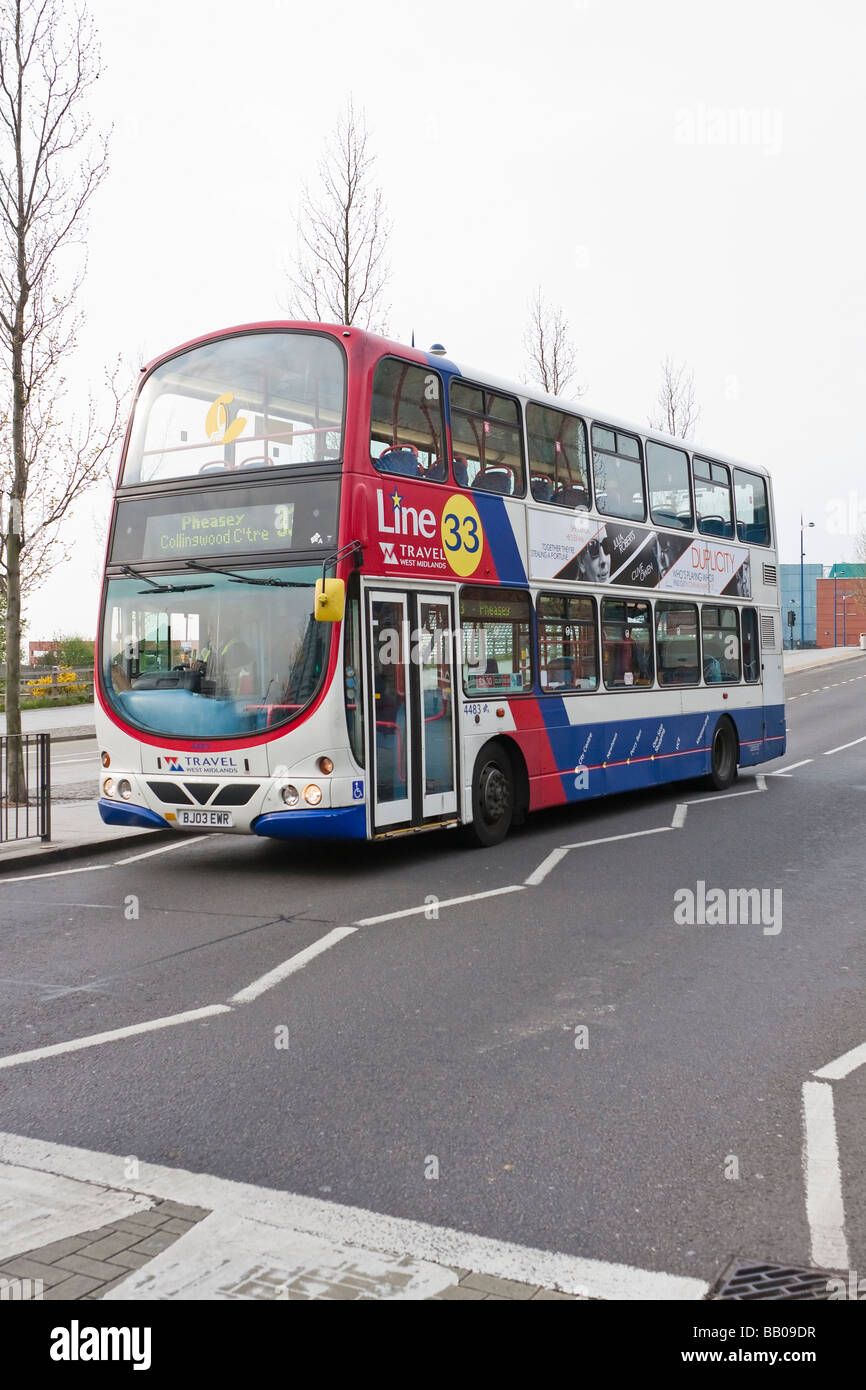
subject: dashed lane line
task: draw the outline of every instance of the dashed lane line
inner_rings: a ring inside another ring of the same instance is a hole
[[[200,842],[214,837],[206,835],[199,835],[174,842],[140,854],[102,864],[85,866],[26,875],[11,876],[0,879],[0,887],[7,883],[33,881],[88,872],[104,871],[113,867],[124,866],[160,854],[165,853]],[[0,865],[0,873],[2,873],[2,865]]]
[[[567,854],[573,850],[626,840],[670,831],[675,827],[671,825],[580,842],[560,847],[549,854],[538,867],[525,881],[525,886],[538,886]]]
[[[199,843],[213,837],[206,835],[200,835],[181,840],[177,842],[166,845],[113,862],[113,866],[122,866],[133,863],[178,849],[193,844]]]
[[[829,1064],[813,1073],[815,1077],[824,1080],[840,1080],[845,1078],[862,1065],[866,1064],[866,1043],[863,1043]]]
[[[772,772],[766,775],[776,777],[787,777],[791,775],[793,771],[812,762],[813,758],[806,758],[796,763],[789,765],[785,769]]]
[[[311,960],[356,931],[356,926],[336,928],[317,941],[285,961],[231,997],[230,1003],[240,1004],[252,1001],[293,973],[305,967]]]
[[[435,904],[437,911],[445,907],[454,906],[514,892],[521,891],[525,885],[520,884],[504,886],[493,890],[488,890],[444,900],[436,899]],[[385,922],[417,915],[428,911],[431,905],[428,901],[420,906],[392,912],[368,918],[358,920],[354,923],[355,927],[376,925]]]
[[[144,1033],[199,1020],[211,1016],[232,1011],[228,1005],[211,1005],[199,1009],[136,1024],[98,1034],[86,1036],[0,1058],[0,1069],[88,1048]]]
[[[866,735],[845,744],[829,750],[825,750],[824,756],[828,756],[855,746],[862,743],[866,742]]]

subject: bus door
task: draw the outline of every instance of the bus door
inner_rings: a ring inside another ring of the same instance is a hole
[[[454,645],[453,596],[377,588],[367,593],[368,697],[372,759],[372,820],[374,833],[392,827],[406,828],[455,816],[457,808],[456,715],[454,696]]]

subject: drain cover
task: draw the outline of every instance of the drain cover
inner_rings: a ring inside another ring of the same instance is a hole
[[[745,1300],[749,1301],[770,1300],[829,1300],[834,1287],[838,1288],[839,1275],[827,1270],[805,1269],[775,1264],[737,1261],[724,1272],[709,1297],[714,1300]]]

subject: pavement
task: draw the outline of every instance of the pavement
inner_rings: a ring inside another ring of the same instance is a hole
[[[22,732],[33,732],[50,731],[54,737],[62,734],[67,737],[80,733],[93,738],[94,730],[95,708],[94,703],[63,706],[58,705],[37,709],[26,709],[21,712]],[[0,735],[6,732],[6,713],[0,713]]]
[[[512,1252],[495,1242],[480,1242],[461,1233],[422,1228],[411,1222],[380,1223],[381,1235],[374,1245],[353,1240],[353,1213],[335,1204],[298,1199],[275,1191],[142,1164],[133,1159],[99,1155],[0,1134],[0,1296],[27,1301],[161,1300],[506,1301],[577,1301],[584,1299],[581,1264],[533,1251],[537,1280],[513,1279],[488,1270],[508,1269]],[[440,1256],[449,1243],[476,1266],[450,1264]],[[201,1196],[205,1204],[163,1196],[162,1192]],[[123,1169],[135,1175],[121,1180],[111,1177]]]
[[[801,672],[847,660],[853,659],[863,655],[859,647],[847,647],[821,648],[785,650],[783,654],[783,668],[786,673]]]

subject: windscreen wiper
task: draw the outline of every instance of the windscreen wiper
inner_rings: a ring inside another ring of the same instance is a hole
[[[169,585],[160,584],[129,566],[124,565],[120,567],[123,573],[140,581],[149,584],[151,588],[138,592],[142,594],[157,592],[184,592],[215,587],[211,584]]]
[[[233,572],[218,566],[204,566],[194,560],[187,560],[185,563],[187,567],[203,573],[217,572],[221,575],[229,578],[231,582],[241,583],[259,586],[310,588],[309,582],[290,581],[272,577],[264,578],[255,578]],[[309,560],[301,563],[309,564]]]

